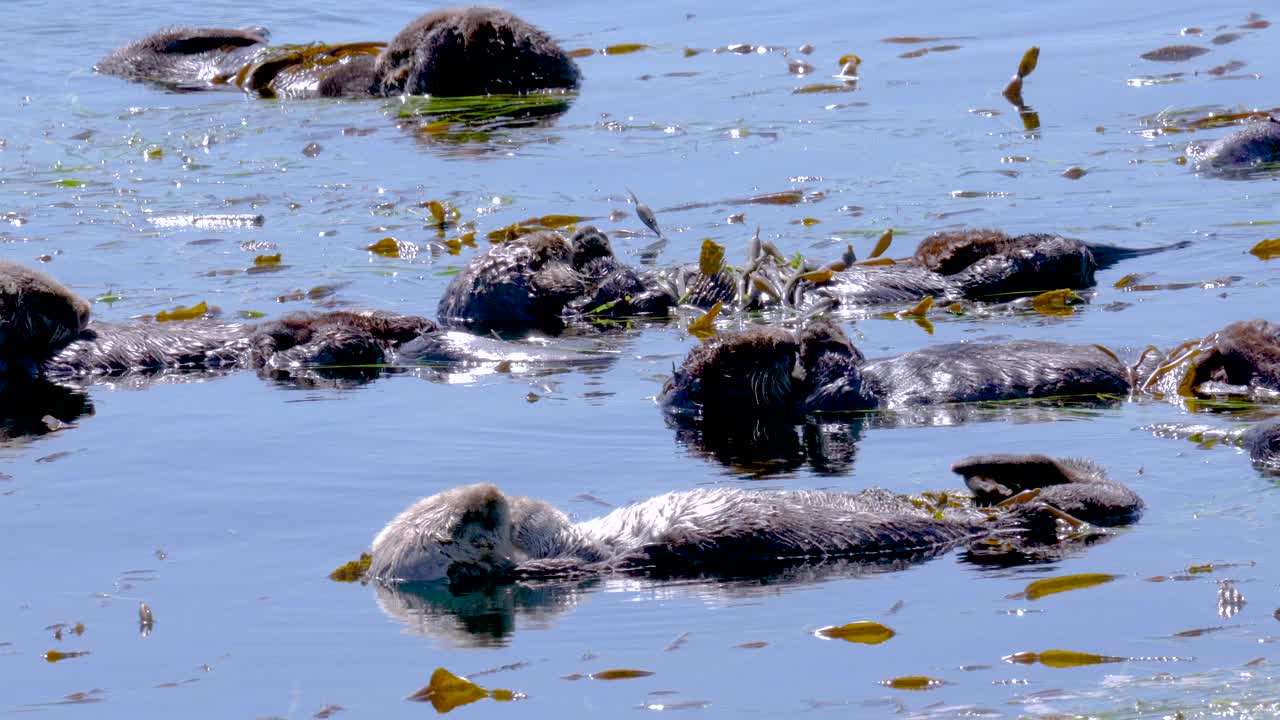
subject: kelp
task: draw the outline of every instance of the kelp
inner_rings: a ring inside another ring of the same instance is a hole
[[[161,311],[156,314],[154,320],[158,322],[184,321],[199,318],[207,314],[209,309],[205,301],[201,302],[189,307],[183,307],[179,306],[167,311]]]
[[[847,642],[872,645],[883,643],[895,636],[896,632],[884,625],[873,621],[857,621],[839,626],[826,626],[815,631],[814,635],[827,639],[839,639]]]
[[[502,127],[504,122],[561,113],[567,110],[573,96],[565,93],[544,92],[521,95],[501,95],[449,97],[415,96],[406,98],[396,110],[396,116],[402,118],[429,118],[434,123],[441,122],[463,124],[473,129]]]
[[[1038,580],[1028,583],[1021,596],[1029,600],[1037,600],[1055,594],[1093,587],[1108,583],[1121,576],[1102,573],[1082,573]]]
[[[348,562],[331,572],[328,577],[335,582],[342,582],[347,583],[360,581],[365,575],[371,565],[371,553],[361,553],[358,559]]]
[[[429,702],[436,711],[442,714],[447,713],[459,707],[487,698],[500,702],[505,702],[525,698],[523,694],[504,689],[486,689],[441,667],[433,672],[428,685],[407,697],[407,700],[417,702]]]

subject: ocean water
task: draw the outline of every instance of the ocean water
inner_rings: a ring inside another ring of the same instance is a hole
[[[869,715],[1012,717],[1079,713],[1110,717],[1274,713],[1279,569],[1270,548],[1280,496],[1237,450],[1157,438],[1142,426],[1165,421],[1235,426],[1267,413],[1206,414],[1154,401],[1075,411],[1011,407],[972,423],[909,428],[824,423],[825,446],[803,438],[752,454],[715,447],[668,426],[652,400],[669,370],[697,342],[675,323],[628,331],[608,340],[619,358],[609,366],[546,374],[403,374],[347,389],[280,387],[247,373],[182,382],[97,384],[87,391],[91,410],[57,433],[0,442],[0,712],[105,717],[354,717],[434,713],[407,700],[439,668],[527,696],[511,704],[482,699],[453,713],[537,717],[680,709],[724,716]],[[1190,240],[1189,248],[1125,262],[1102,272],[1087,304],[1068,317],[936,318],[931,335],[913,323],[871,317],[845,327],[869,357],[967,339],[1030,338],[1103,343],[1125,356],[1203,335],[1233,320],[1276,316],[1278,269],[1246,252],[1280,223],[1275,176],[1228,181],[1177,163],[1188,143],[1211,141],[1231,128],[1193,128],[1200,117],[1280,105],[1273,20],[1262,6],[1191,3],[849,7],[662,3],[639,8],[520,2],[508,6],[574,49],[645,43],[643,51],[580,58],[585,82],[565,112],[536,125],[433,134],[397,119],[398,100],[266,101],[228,92],[178,94],[93,73],[96,58],[165,24],[267,25],[278,43],[388,39],[425,7],[393,0],[372,13],[321,0],[309,3],[214,2],[178,11],[158,4],[15,2],[6,7],[13,50],[0,58],[0,258],[39,266],[94,302],[94,317],[115,322],[205,300],[229,319],[335,305],[432,314],[450,274],[483,248],[440,253],[423,201],[450,201],[483,233],[533,216],[591,216],[629,259],[650,243],[627,203],[628,188],[653,207],[671,239],[658,262],[690,261],[708,236],[739,260],[755,227],[786,253],[833,259],[848,242],[863,256],[888,227],[900,256],[931,231],[964,226],[1055,232],[1135,247]],[[1149,510],[1137,526],[1050,565],[979,567],[957,553],[889,572],[839,568],[764,581],[656,581],[618,578],[470,595],[398,595],[328,580],[328,572],[365,550],[379,527],[418,496],[481,480],[550,501],[580,519],[666,491],[705,486],[920,490],[959,486],[949,464],[988,451],[1090,456],[1145,497]],[[1113,573],[1111,583],[1034,600],[1016,596],[1033,580],[1077,573]],[[816,628],[859,620],[880,621],[898,634],[878,646],[820,639]],[[165,228],[154,218],[187,214],[261,213],[261,226],[224,229]],[[1054,648],[1127,660],[1073,667],[1009,664],[1002,657]],[[999,94],[1028,46],[1042,51],[1023,92],[1038,127]],[[1184,63],[1147,62],[1139,54],[1178,43],[1211,50]],[[387,235],[418,245],[417,257],[387,260],[364,249]],[[946,682],[928,691],[897,690],[880,682],[920,674]],[[752,196],[798,189],[807,201],[786,206],[744,202]],[[574,677],[624,667],[654,674],[611,682]],[[856,84],[833,78],[847,52],[863,59]],[[280,252],[279,272],[246,272],[256,255]],[[141,636],[137,602],[154,609],[154,629]],[[1129,273],[1144,273],[1145,292],[1114,287]],[[48,663],[47,651],[89,653]]]

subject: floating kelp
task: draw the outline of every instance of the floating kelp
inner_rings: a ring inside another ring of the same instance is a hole
[[[726,252],[725,247],[706,237],[702,243],[699,259],[699,269],[702,274],[708,277],[712,277],[719,273],[724,267],[725,257]]]
[[[1020,595],[1009,596],[1010,598],[1023,597],[1029,600],[1038,600],[1049,595],[1093,587],[1108,583],[1120,577],[1119,575],[1100,573],[1084,573],[1037,580],[1029,583]]]
[[[932,42],[949,41],[972,40],[978,39],[974,36],[954,36],[950,37],[936,36],[927,37],[917,36],[893,36],[880,39],[881,42],[895,44],[919,44]]]
[[[709,339],[717,333],[713,322],[723,308],[723,302],[717,301],[706,313],[692,322],[687,329],[688,333],[704,341]]]
[[[348,562],[331,572],[328,577],[332,580],[338,582],[355,582],[359,581],[364,577],[370,566],[372,559],[370,553],[361,553],[358,559]]]
[[[429,702],[437,712],[444,714],[458,707],[472,703],[487,697],[499,702],[503,702],[526,698],[524,694],[504,689],[486,689],[441,667],[434,671],[427,686],[408,696],[407,700],[417,702]]]
[[[71,651],[65,652],[54,650],[49,650],[43,656],[48,663],[55,663],[63,660],[76,658],[88,655],[90,651]]]
[[[943,680],[926,676],[904,676],[882,681],[879,684],[889,688],[901,690],[920,691],[937,689],[949,683]]]
[[[406,98],[396,110],[396,116],[402,118],[430,118],[435,122],[458,123],[473,127],[501,128],[504,123],[528,118],[559,114],[567,110],[573,96],[562,92],[543,92],[524,95],[498,95],[455,97],[414,96]]]
[[[1251,248],[1249,253],[1262,260],[1269,260],[1275,257],[1280,257],[1280,237],[1275,238],[1264,239]]]
[[[205,301],[189,307],[176,307],[171,310],[158,312],[154,318],[156,322],[185,321],[199,318],[207,314],[209,309]]]
[[[1205,54],[1210,51],[1203,47],[1188,45],[1173,45],[1159,48],[1143,53],[1139,57],[1145,60],[1159,62],[1182,62]]]
[[[1048,650],[1040,653],[1032,652],[1022,652],[1013,654],[1003,658],[1006,662],[1026,665],[1038,663],[1047,667],[1058,668],[1070,668],[1101,664],[1125,662],[1131,659],[1127,657],[1101,655],[1081,652],[1061,650]]]
[[[890,228],[881,235],[867,259],[872,259],[880,257],[883,253],[887,251],[893,241],[894,231]]]
[[[418,246],[411,242],[399,240],[398,238],[388,236],[366,247],[367,251],[386,258],[393,258],[410,259],[416,256],[418,252]]]
[[[1074,313],[1074,305],[1083,304],[1085,299],[1071,289],[1060,289],[1042,293],[1032,298],[1031,303],[1033,310],[1041,315],[1052,316],[1067,316]]]
[[[879,623],[872,621],[857,621],[839,626],[826,626],[815,631],[815,636],[827,639],[839,639],[847,642],[872,645],[883,643],[896,635],[895,631]]]
[[[649,671],[634,669],[609,669],[592,673],[588,677],[594,680],[610,681],[615,680],[635,679],[647,677],[654,675],[653,671]]]
[[[1038,46],[1033,46],[1026,51],[1020,60],[1017,70],[1013,76],[1002,91],[1002,95],[1019,110],[1023,117],[1025,129],[1030,131],[1039,127],[1039,119],[1026,104],[1022,96],[1023,80],[1037,68],[1040,50]]]

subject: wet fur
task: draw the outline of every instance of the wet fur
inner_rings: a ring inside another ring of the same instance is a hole
[[[576,88],[581,77],[575,62],[545,32],[506,11],[493,8],[469,7],[435,10],[411,22],[384,49],[369,43],[332,47],[331,57],[316,63],[305,50],[267,48],[267,32],[259,28],[238,29],[179,27],[165,29],[113,51],[94,66],[98,72],[137,81],[148,81],[186,89],[236,87],[267,97],[334,97],[402,95],[466,96]]]
[[[44,273],[10,262],[0,261],[0,384],[4,378],[34,377],[49,358],[80,335],[89,320],[90,308],[87,302]]]
[[[492,484],[459,487],[418,501],[392,520],[374,539],[369,576],[387,583],[447,581],[455,583],[621,571],[666,574],[710,574],[757,573],[780,564],[842,558],[926,557],[949,549],[966,540],[991,535],[1032,537],[1034,543],[1055,541],[1054,519],[1044,500],[1000,511],[978,509],[993,492],[966,500],[966,496],[948,494],[955,502],[939,510],[929,502],[875,488],[853,493],[814,490],[774,491],[716,488],[670,493],[615,510],[600,518],[574,524],[565,515],[544,502],[503,494]],[[1072,505],[1080,519],[1102,525],[1132,522],[1141,514],[1142,501],[1125,487],[1106,479],[1100,467],[1085,461],[1058,461],[1041,456],[988,456],[963,460],[955,467],[967,477],[997,478],[1008,485],[1045,487],[1044,495]]]
[[[516,94],[551,88],[574,88],[580,83],[580,75],[574,62],[546,33],[506,11],[494,8],[471,7],[437,10],[416,19],[397,35],[377,59],[373,92],[384,95],[411,94],[415,95],[458,96],[497,94]]]
[[[762,417],[780,421],[813,412],[908,408],[921,405],[1067,396],[1127,396],[1131,387],[1129,370],[1113,354],[1098,346],[1029,341],[989,344],[946,344],[885,359],[867,361],[833,322],[819,319],[796,335],[784,330],[762,327],[726,334],[692,350],[664,386],[658,402],[670,411],[708,418]],[[774,392],[757,393],[761,377],[778,379],[765,385]]]

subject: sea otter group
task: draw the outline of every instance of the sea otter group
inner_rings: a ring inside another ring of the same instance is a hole
[[[986,307],[1042,291],[1091,287],[1096,269],[1126,258],[1177,246],[1125,249],[1046,234],[1011,236],[989,230],[940,233],[924,240],[912,256],[890,264],[859,264],[850,252],[826,265],[787,262],[764,244],[753,241],[745,266],[634,268],[618,260],[603,232],[584,226],[567,238],[547,229],[494,246],[474,259],[450,283],[438,305],[439,324],[424,317],[378,312],[310,312],[252,325],[197,321],[161,324],[90,323],[89,304],[40,271],[0,261],[0,394],[35,384],[125,374],[253,369],[262,372],[364,368],[427,362],[503,361],[569,362],[569,355],[513,342],[530,331],[555,333],[586,318],[665,316],[677,305],[727,308],[728,312],[784,311],[811,318],[795,331],[762,325],[716,338],[692,350],[663,387],[658,402],[676,422],[711,425],[763,418],[791,422],[812,414],[873,411],[890,414],[929,405],[1072,396],[1244,396],[1263,401],[1280,397],[1280,326],[1264,320],[1233,323],[1202,340],[1165,351],[1150,348],[1131,366],[1105,347],[1036,341],[942,345],[883,359],[867,359],[823,312],[932,299]],[[971,492],[907,497],[886,492],[756,491],[718,488],[671,493],[577,524],[545,502],[506,495],[490,484],[461,487],[424,498],[393,519],[374,540],[369,577],[387,583],[446,581],[457,584],[618,572],[717,574],[836,558],[929,557],[966,542],[1048,555],[1067,544],[1058,531],[1069,526],[1077,537],[1138,518],[1142,500],[1087,461],[1020,455],[965,458],[954,466]],[[418,94],[471,95],[575,88],[581,76],[572,59],[544,32],[500,9],[468,8],[432,12],[414,21],[389,43],[269,47],[265,29],[176,28],[156,33],[107,55],[96,67],[102,73],[189,89],[231,86],[273,98]],[[1189,154],[1201,167],[1227,171],[1280,161],[1280,123],[1267,119]],[[1250,429],[1241,440],[1258,464],[1280,464],[1280,421]]]

